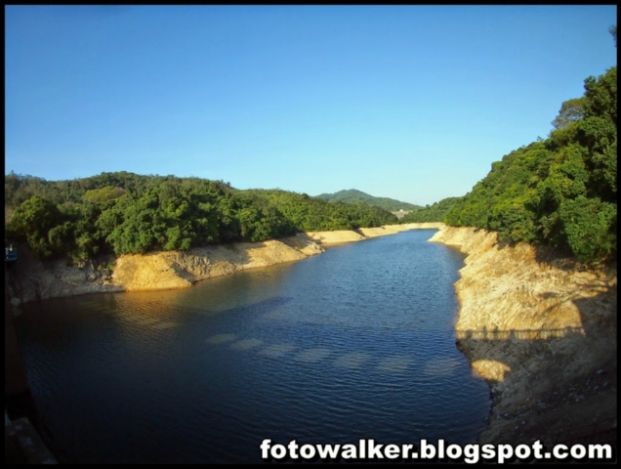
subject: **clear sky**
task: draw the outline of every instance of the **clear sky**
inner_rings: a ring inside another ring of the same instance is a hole
[[[5,94],[5,170],[54,180],[88,176],[102,172],[123,170],[144,174],[169,174],[226,180],[236,187],[280,188],[314,195],[349,188],[421,204],[466,193],[504,154],[547,134],[563,100],[583,95],[583,80],[616,64],[616,50],[608,28],[616,22],[616,6],[439,6],[305,6],[168,7],[164,6],[71,7],[5,6],[6,29]]]

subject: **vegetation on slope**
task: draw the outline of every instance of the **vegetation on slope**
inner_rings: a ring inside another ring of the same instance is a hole
[[[5,208],[11,213],[7,226],[7,236],[10,240],[26,242],[33,252],[43,259],[66,255],[77,261],[83,261],[101,253],[142,253],[154,250],[184,250],[205,244],[240,241],[258,241],[286,236],[305,230],[355,229],[364,226],[376,226],[397,221],[395,216],[376,207],[332,204],[301,194],[276,190],[236,190],[224,182],[192,178],[179,178],[171,176],[141,176],[126,171],[67,181],[47,181],[29,176],[5,175]]]
[[[429,222],[439,222],[445,220],[447,214],[450,210],[460,198],[458,197],[448,197],[418,210],[409,213],[399,220],[402,223]]]
[[[317,198],[334,203],[343,202],[341,203],[360,204],[364,204],[374,206],[389,211],[396,211],[403,210],[407,211],[412,210],[417,210],[421,208],[421,206],[416,205],[394,199],[383,197],[376,197],[361,191],[354,189],[347,190],[343,190],[333,193],[326,193],[318,195]]]
[[[256,189],[245,191],[248,195],[252,196],[277,209],[301,231],[345,229],[354,229],[362,227],[374,227],[397,222],[397,218],[385,210],[374,206],[361,204],[339,202],[327,203],[304,194],[300,194],[279,190],[267,190]]]
[[[553,123],[556,128],[547,139],[535,142],[511,152],[500,161],[493,163],[490,173],[465,196],[457,201],[447,214],[445,220],[449,225],[479,227],[497,231],[501,240],[512,242],[526,241],[547,245],[572,254],[580,261],[592,263],[612,258],[616,252],[617,187],[616,183],[617,165],[617,71],[615,66],[598,78],[590,77],[585,79],[585,96],[564,103],[558,116]]]

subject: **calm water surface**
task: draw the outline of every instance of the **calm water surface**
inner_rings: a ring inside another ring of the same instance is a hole
[[[351,442],[368,437],[386,443],[441,439],[462,443],[474,441],[484,426],[490,404],[487,384],[472,376],[467,359],[456,349],[453,328],[457,306],[453,288],[463,256],[442,245],[427,242],[433,230],[418,230],[341,246],[300,262],[203,282],[189,289],[159,292],[104,294],[54,300],[24,306],[17,322],[33,395],[60,456],[71,462],[170,462],[259,461],[259,442],[266,437],[278,442]]]

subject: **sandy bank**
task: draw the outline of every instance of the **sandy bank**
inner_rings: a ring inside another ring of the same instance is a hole
[[[443,227],[430,240],[456,247],[466,254],[465,265],[460,271],[460,279],[455,285],[460,307],[455,328],[459,346],[471,360],[473,371],[490,382],[493,398],[493,408],[488,429],[481,436],[482,441],[528,442],[538,438],[548,444],[563,442],[611,442],[616,440],[616,269],[600,270],[583,270],[569,260],[545,260],[545,256],[530,245],[502,246],[498,244],[496,234],[470,228]]]
[[[346,230],[302,233],[292,237],[255,243],[236,243],[195,248],[186,252],[176,251],[166,251],[106,258],[92,262],[81,268],[67,265],[66,261],[41,262],[24,252],[20,252],[20,260],[10,268],[10,292],[13,304],[35,300],[101,292],[172,289],[189,287],[197,281],[234,273],[303,259],[323,252],[326,248],[349,242],[353,242],[413,229],[438,228],[439,224],[414,224],[391,225],[375,228],[364,228],[356,231]]]
[[[385,225],[380,227],[370,228],[361,228],[357,230],[340,230],[330,231],[308,232],[305,234],[314,241],[324,247],[334,246],[345,243],[358,241],[371,238],[393,234],[413,229],[438,229],[445,225],[441,223],[411,223],[409,224]]]

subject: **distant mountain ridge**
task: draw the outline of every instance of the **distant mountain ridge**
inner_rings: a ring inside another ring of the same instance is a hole
[[[343,190],[333,193],[324,193],[317,196],[317,198],[331,202],[359,203],[378,207],[388,211],[395,211],[404,210],[409,211],[421,209],[421,206],[385,197],[376,197],[356,189],[351,189],[347,190]]]

